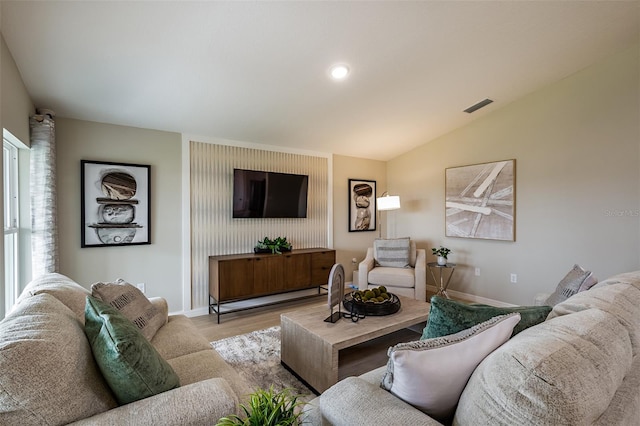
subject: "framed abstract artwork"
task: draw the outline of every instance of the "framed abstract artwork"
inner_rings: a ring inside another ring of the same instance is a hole
[[[376,181],[357,179],[349,179],[349,223],[348,228],[349,232],[376,231]]]
[[[449,168],[445,169],[445,216],[446,236],[455,237],[509,241],[515,241],[515,159]]]
[[[119,246],[151,244],[150,183],[150,165],[145,165],[81,160],[81,247]]]

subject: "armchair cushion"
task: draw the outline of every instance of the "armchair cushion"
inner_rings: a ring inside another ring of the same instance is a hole
[[[376,239],[374,242],[374,257],[376,266],[400,268],[404,268],[410,266],[410,241],[408,237],[407,238],[387,239]]]
[[[380,285],[395,287],[413,288],[415,284],[415,274],[413,268],[378,267],[376,267],[368,273],[368,281],[369,285],[381,286]]]
[[[375,265],[374,252],[374,248],[369,246],[365,259],[359,264],[358,271],[358,286],[360,290],[365,290],[371,286],[377,287],[383,285],[396,294],[426,302],[426,253],[425,249],[417,249],[415,241],[409,239],[409,267],[404,268],[382,267]]]

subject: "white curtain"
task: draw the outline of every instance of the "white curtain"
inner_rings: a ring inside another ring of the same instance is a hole
[[[36,115],[30,117],[31,139],[30,177],[31,212],[32,220],[32,273],[34,278],[48,272],[57,272],[59,265],[56,190],[56,161],[54,112],[49,110],[38,110]]]

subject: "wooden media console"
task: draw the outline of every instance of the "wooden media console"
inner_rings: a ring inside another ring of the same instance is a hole
[[[336,257],[335,250],[326,248],[311,248],[295,250],[278,254],[259,254],[251,253],[215,256],[209,256],[209,274],[210,312],[216,312],[218,324],[220,315],[252,308],[257,306],[245,307],[237,309],[229,309],[222,312],[220,308],[222,304],[300,290],[318,288],[318,295],[322,286],[327,284],[330,271],[335,262]]]

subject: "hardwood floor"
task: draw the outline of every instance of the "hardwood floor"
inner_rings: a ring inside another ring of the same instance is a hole
[[[317,297],[278,304],[222,315],[220,319],[220,324],[217,323],[217,316],[213,314],[191,318],[198,329],[210,342],[279,325],[281,313],[292,311],[305,307],[314,306],[326,306],[326,295]],[[352,375],[358,375],[386,364],[387,360],[387,349],[397,343],[419,339],[426,322],[387,336],[349,348],[340,352],[340,379]],[[433,295],[428,292],[427,301]],[[327,317],[329,312],[327,307]]]
[[[275,326],[280,324],[280,313],[291,311],[305,307],[315,305],[326,305],[326,297],[322,296],[318,296],[313,298],[268,306],[222,315],[220,320],[220,324],[217,324],[217,316],[213,314],[191,318],[194,323],[200,331],[209,341],[213,341]],[[433,295],[428,292],[427,300]],[[329,312],[327,307],[327,316]]]
[[[268,306],[222,315],[220,319],[220,324],[217,324],[217,316],[214,314],[195,317],[191,318],[193,322],[208,341],[213,341],[275,326],[280,324],[280,313],[291,311],[305,307],[315,305],[326,305],[326,296],[319,296],[313,298],[284,303]]]

